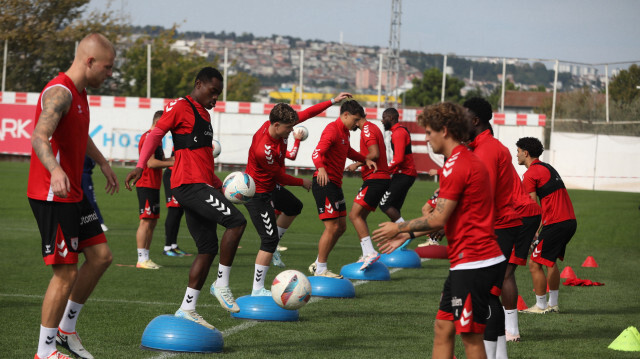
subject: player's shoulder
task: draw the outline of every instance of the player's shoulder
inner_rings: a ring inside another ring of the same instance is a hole
[[[166,104],[164,108],[164,113],[169,113],[175,110],[180,110],[184,108],[189,108],[191,107],[188,102],[184,97],[180,97],[172,100],[167,103]]]

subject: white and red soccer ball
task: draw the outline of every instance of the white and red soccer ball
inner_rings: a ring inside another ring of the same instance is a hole
[[[278,274],[273,281],[271,289],[273,299],[282,308],[290,310],[295,310],[300,308],[306,304],[311,298],[312,289],[311,284],[307,277],[301,272],[294,270],[285,270]]]
[[[303,126],[296,126],[294,129],[294,131],[298,133],[301,132],[302,134],[302,136],[301,141],[305,141],[308,138],[309,132],[307,128]]]
[[[247,174],[243,172],[237,171],[228,175],[223,182],[222,191],[225,197],[231,202],[237,204],[243,204],[248,202],[255,194],[256,189],[254,180]]]
[[[213,152],[213,157],[216,158],[220,155],[221,151],[221,147],[220,142],[214,139],[212,142]]]

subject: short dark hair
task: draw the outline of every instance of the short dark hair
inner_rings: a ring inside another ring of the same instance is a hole
[[[347,100],[349,101],[345,101],[341,106],[340,111],[341,116],[344,112],[348,112],[352,115],[359,115],[363,118],[367,117],[366,116],[364,109],[356,100]]]
[[[216,69],[212,67],[204,67],[198,73],[194,82],[199,80],[204,83],[204,82],[208,82],[215,78],[222,82],[223,80],[222,74]]]
[[[270,123],[273,124],[277,122],[285,124],[296,124],[299,119],[297,112],[289,105],[285,103],[277,103],[270,112],[269,117]]]
[[[155,112],[153,118],[153,124],[155,124],[160,118],[163,114],[163,110],[159,110]]]
[[[394,108],[388,108],[384,110],[382,116],[383,119],[387,118],[393,123],[397,123],[399,119],[399,112]]]
[[[479,118],[483,123],[488,124],[491,119],[492,119],[493,113],[491,105],[488,101],[483,98],[477,97],[473,97],[464,102],[463,106],[473,112],[473,114]]]
[[[425,107],[423,111],[418,117],[418,121],[421,126],[426,128],[427,126],[436,131],[441,131],[443,127],[447,127],[448,131],[455,140],[462,142],[468,141],[471,127],[471,120],[469,114],[463,107],[457,104],[449,102],[444,102]]]
[[[535,158],[539,158],[544,151],[544,147],[540,140],[534,137],[524,137],[519,139],[516,143],[517,147],[528,152],[530,157]]]

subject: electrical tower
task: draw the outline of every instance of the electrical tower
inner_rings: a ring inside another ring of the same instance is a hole
[[[387,98],[387,103],[397,108],[398,106],[398,81],[400,73],[400,41],[401,19],[401,0],[392,0],[391,13],[390,35],[387,62],[386,90]],[[395,100],[393,103],[389,100],[389,96],[394,96]]]

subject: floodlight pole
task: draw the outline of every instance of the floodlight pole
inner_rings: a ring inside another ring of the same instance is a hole
[[[500,112],[504,114],[504,103],[505,97],[506,77],[506,58],[503,58],[502,77],[501,99]]]
[[[556,105],[557,99],[556,100],[557,94],[557,88],[558,76],[559,66],[559,62],[556,58],[555,63],[554,69],[555,71],[554,75],[553,94],[552,102],[551,123],[551,130],[549,136],[549,147],[552,151],[551,146],[551,142],[554,130],[555,118]],[[550,158],[548,162],[552,162]]]
[[[228,64],[228,48],[225,47],[224,50],[223,74],[223,97],[221,101],[226,102],[227,92],[227,76],[228,68],[227,70]]]
[[[445,100],[446,77],[447,61],[447,55],[445,54],[444,56],[442,76],[442,81],[441,98],[441,102],[444,102]]]
[[[304,49],[300,49],[300,65],[299,82],[299,86],[298,90],[299,94],[299,104],[302,105],[303,101],[302,96],[303,98],[303,75],[304,55]]]
[[[609,105],[609,80],[608,69],[608,65],[609,64],[605,65],[605,87],[606,115],[606,121],[608,124],[610,120]]]
[[[377,103],[377,109],[379,110],[381,106],[381,94],[382,74],[383,55],[381,52],[379,55],[378,81],[377,88],[378,92]]]
[[[1,92],[3,93],[5,92],[6,76],[6,71],[8,56],[8,39],[5,39],[4,46],[3,64],[2,75],[2,81]]]
[[[147,44],[147,93],[146,97],[149,98],[151,97],[151,44]]]

